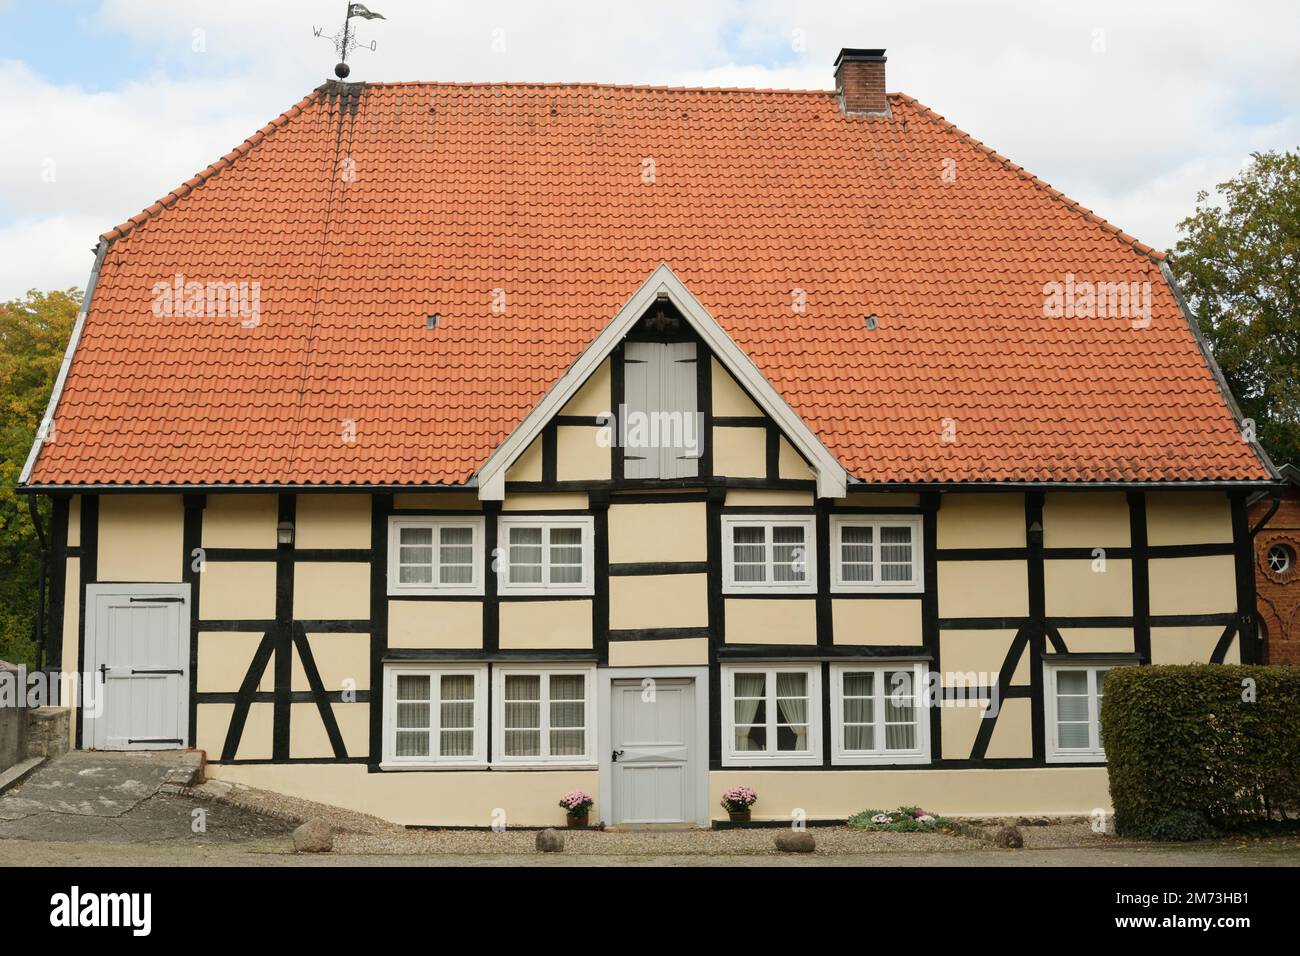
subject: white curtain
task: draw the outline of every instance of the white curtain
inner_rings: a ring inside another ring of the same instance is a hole
[[[740,751],[759,750],[765,749],[766,732],[764,727],[754,728],[746,726],[754,723],[758,717],[760,708],[764,702],[766,682],[764,673],[738,673],[733,676],[736,749]]]
[[[540,756],[540,677],[536,675],[506,675],[504,682],[504,723],[505,753],[509,756]]]
[[[784,730],[793,734],[795,739],[791,745],[783,747],[780,733],[778,733],[778,749],[800,751],[808,749],[807,733],[808,677],[806,673],[777,673],[776,678],[777,704],[778,719],[780,723],[790,725]]]

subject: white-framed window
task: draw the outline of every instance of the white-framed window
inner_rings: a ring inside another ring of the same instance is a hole
[[[594,765],[596,743],[594,694],[595,668],[590,666],[494,665],[493,670],[493,763],[497,765]]]
[[[838,592],[882,591],[919,592],[924,588],[922,554],[922,518],[918,516],[866,516],[832,515],[830,523],[831,547],[831,590]]]
[[[920,662],[836,663],[831,665],[832,764],[921,764],[930,762],[930,740],[925,667]]]
[[[383,751],[381,768],[480,767],[487,764],[486,729],[487,665],[409,664],[384,666]]]
[[[724,589],[725,593],[743,593],[755,591],[806,592],[816,591],[815,520],[814,516],[749,516],[723,515],[722,520]]]
[[[821,761],[821,702],[820,665],[791,664],[725,665],[722,670],[723,764],[729,766],[753,766],[766,764],[819,765]]]
[[[1104,693],[1105,673],[1114,666],[1062,663],[1045,663],[1046,707],[1048,750],[1046,757],[1048,762],[1104,762],[1105,756],[1100,721],[1100,711]]]
[[[502,595],[539,595],[554,593],[594,594],[593,551],[594,519],[590,516],[523,517],[510,516],[499,518],[499,590]]]
[[[388,574],[388,594],[393,595],[427,595],[431,594],[474,595],[484,594],[484,521],[482,517],[394,516],[389,519]]]

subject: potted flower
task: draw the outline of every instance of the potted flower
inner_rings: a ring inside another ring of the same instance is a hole
[[[722,796],[721,804],[728,811],[731,822],[748,822],[751,818],[751,807],[757,800],[757,793],[752,788],[742,785],[738,785],[725,790]]]
[[[567,818],[567,826],[572,827],[584,827],[588,825],[588,818],[590,810],[594,803],[594,799],[588,794],[580,789],[563,794],[558,805],[566,810]]]

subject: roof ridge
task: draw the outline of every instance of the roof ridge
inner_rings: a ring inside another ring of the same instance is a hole
[[[518,89],[538,88],[543,89],[590,89],[698,93],[715,93],[794,94],[824,96],[836,96],[835,90],[747,87],[674,86],[669,85],[608,83],[575,81],[490,81],[468,82],[460,81],[412,80],[400,81],[366,82],[364,86],[383,88],[408,87],[473,88],[500,87]]]
[[[291,107],[273,119],[230,151],[183,183],[143,210],[100,236],[102,241],[113,241],[126,235],[145,222],[172,207],[176,203],[248,153],[274,132],[302,113],[310,102],[321,95],[327,87],[323,85],[314,89]]]
[[[970,145],[996,161],[1089,222],[1096,225],[1140,254],[1158,264],[1166,260],[1165,254],[1133,236],[1086,207],[1067,196],[1061,191],[966,132],[928,106],[911,96],[903,93],[892,93],[887,96],[909,103],[933,122],[955,134]]]

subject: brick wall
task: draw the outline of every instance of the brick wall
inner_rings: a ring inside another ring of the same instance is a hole
[[[1261,634],[1265,641],[1265,663],[1286,663],[1300,665],[1300,560],[1300,491],[1292,491],[1287,494],[1277,512],[1260,532],[1255,541],[1255,564]],[[1282,573],[1275,572],[1269,565],[1269,553],[1275,546],[1286,549],[1291,558],[1291,566]],[[1270,505],[1267,499],[1251,507],[1252,525],[1265,515]]]

